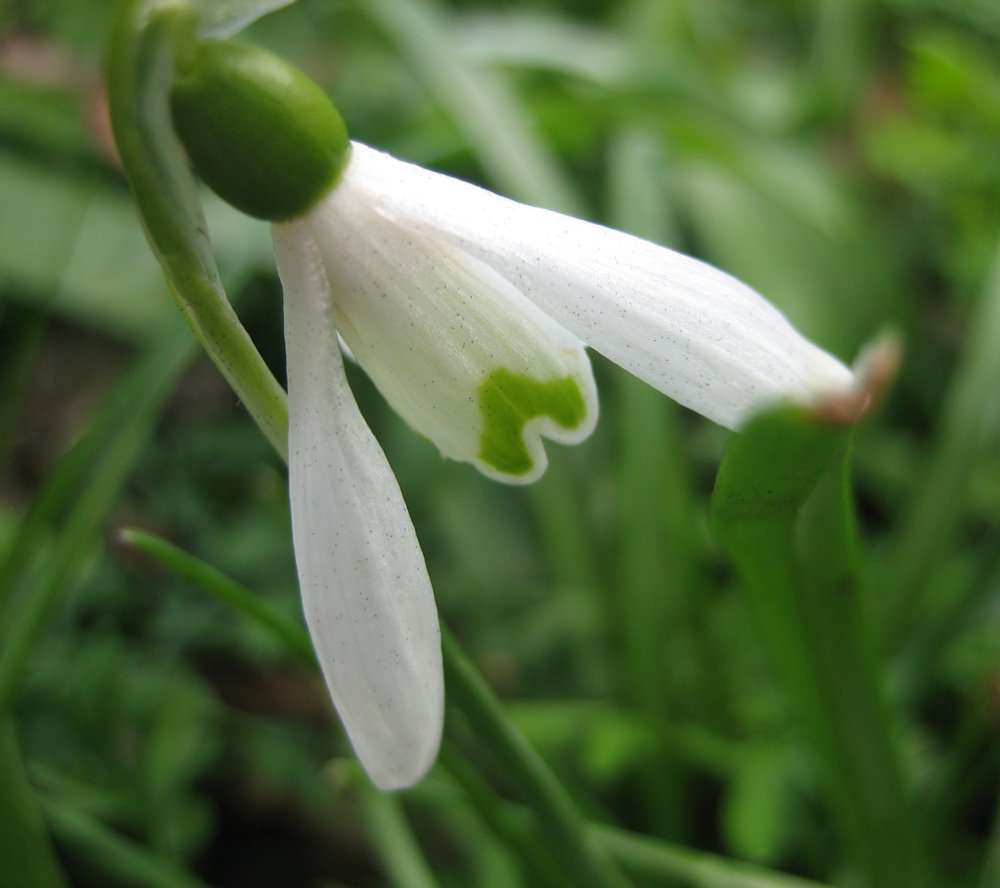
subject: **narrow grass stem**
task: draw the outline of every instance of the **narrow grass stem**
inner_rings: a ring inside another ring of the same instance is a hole
[[[435,888],[437,882],[432,875],[409,826],[399,798],[365,785],[361,790],[361,804],[368,827],[368,832],[379,853],[379,858],[386,874],[396,888]]]
[[[446,628],[442,629],[442,645],[446,681],[450,698],[466,717],[475,732],[487,745],[510,780],[536,812],[562,864],[575,874],[576,885],[587,886],[623,886],[628,884],[615,865],[586,835],[583,822],[567,792],[539,755],[505,717],[501,705]]]
[[[628,872],[645,886],[690,886],[694,888],[823,888],[820,883],[746,864],[737,863],[719,856],[693,850],[604,825],[591,824],[588,833],[603,848],[621,862]]]
[[[159,537],[135,528],[126,528],[119,531],[119,539],[123,544],[135,547],[168,569],[176,576],[189,582],[196,587],[209,592],[218,600],[239,611],[264,628],[303,663],[311,667],[316,666],[315,654],[307,633],[298,625],[282,616],[247,589],[204,561],[189,556],[182,550]]]
[[[446,725],[446,734],[440,759],[443,768],[461,789],[466,799],[497,838],[508,848],[512,850],[524,871],[525,883],[546,888],[567,888],[572,884],[567,873],[561,869],[547,844],[540,840],[536,831],[524,829],[523,818],[513,817],[488,783],[458,750],[458,745],[451,736],[455,733],[455,719],[449,719]]]
[[[602,824],[588,823],[585,830],[597,843],[642,885],[702,888],[822,888],[819,883],[755,866],[732,861],[722,857]],[[446,747],[442,762],[448,772],[462,788],[470,802],[499,836],[535,862],[539,862],[538,849],[526,844],[526,838],[533,833],[534,818],[528,810],[498,798],[489,785],[458,756],[449,755]],[[559,880],[559,873],[544,869],[547,878],[544,884],[566,884],[566,874]],[[532,869],[533,878],[538,878],[539,867]],[[547,856],[539,860],[544,866],[549,864]]]

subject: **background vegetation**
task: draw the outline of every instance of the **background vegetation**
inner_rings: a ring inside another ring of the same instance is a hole
[[[253,26],[245,35],[294,59],[333,94],[355,138],[514,196],[622,227],[703,257],[748,281],[782,308],[805,333],[848,361],[885,324],[903,333],[907,357],[888,405],[854,440],[854,481],[863,541],[860,590],[847,607],[863,623],[884,705],[841,712],[830,725],[879,725],[901,772],[901,800],[928,885],[1000,885],[1000,829],[997,825],[1000,698],[1000,6],[990,0],[627,0],[429,3],[425,0],[303,0]],[[117,539],[121,526],[148,528],[253,589],[261,601],[299,622],[283,468],[219,376],[193,347],[146,246],[111,147],[100,68],[115,4],[80,0],[8,0],[0,9],[0,709],[10,708],[15,727],[1,725],[0,886],[44,884],[11,830],[18,796],[38,804],[72,885],[560,885],[522,812],[483,802],[484,778],[515,798],[508,774],[471,741],[448,748],[445,762],[417,789],[392,799],[372,793],[352,762],[319,680],[272,633]],[[713,483],[729,435],[673,405],[595,356],[604,417],[591,441],[574,449],[552,448],[549,475],[532,489],[506,489],[440,457],[390,412],[360,371],[354,389],[398,476],[425,550],[441,613],[523,732],[559,775],[587,817],[683,846],[831,883],[864,884],[864,842],[845,828],[837,787],[881,780],[871,748],[848,751],[863,776],[830,773],[817,751],[825,732],[787,677],[810,669],[810,647],[785,644],[766,603],[741,583],[707,518]],[[281,302],[265,229],[206,199],[213,241],[238,311],[276,373],[282,376]],[[782,885],[778,876],[740,874],[682,854],[674,871],[637,877],[637,884]],[[831,636],[832,680],[854,670],[854,655]],[[867,836],[890,863],[897,835]]]

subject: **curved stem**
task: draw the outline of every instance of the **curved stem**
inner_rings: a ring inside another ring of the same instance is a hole
[[[196,186],[171,123],[169,97],[176,59],[195,41],[196,12],[186,4],[156,0],[125,0],[113,36],[108,77],[110,107],[116,143],[150,243],[162,266],[178,305],[200,342],[279,454],[285,457],[287,446],[287,407],[284,392],[260,356],[227,299],[212,252]]]

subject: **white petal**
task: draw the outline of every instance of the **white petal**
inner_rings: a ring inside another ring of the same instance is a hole
[[[353,354],[395,410],[419,432],[432,440],[446,457],[472,463],[490,477],[513,483],[528,483],[541,475],[547,463],[541,435],[563,443],[578,443],[590,434],[597,419],[597,399],[589,359],[581,342],[545,314],[493,268],[440,237],[406,229],[374,208],[367,195],[342,182],[308,217],[335,297],[336,325]]]
[[[306,618],[333,701],[359,758],[374,782],[382,788],[405,787],[419,780],[437,756],[443,717],[443,684],[439,629],[435,604],[423,557],[400,490],[379,446],[361,416],[347,383],[331,315],[329,291],[316,247],[301,222],[273,227],[278,268],[284,286],[289,400],[289,464],[292,523],[296,562]]]
[[[749,287],[705,263],[623,233],[546,210],[524,206],[458,180],[421,169],[356,143],[343,185],[364,193],[381,213],[413,231],[441,236],[495,268],[546,313],[588,344],[672,398],[723,425],[733,427],[765,404],[782,398],[807,402],[851,387],[853,375],[840,362],[802,337],[774,307]]]

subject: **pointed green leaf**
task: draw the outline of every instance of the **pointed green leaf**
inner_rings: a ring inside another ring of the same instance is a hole
[[[716,482],[712,516],[715,533],[742,577],[759,636],[785,686],[793,713],[825,770],[827,795],[840,821],[843,834],[869,884],[924,885],[927,875],[920,859],[918,828],[904,791],[897,754],[875,671],[871,664],[857,599],[857,555],[848,471],[851,428],[823,423],[799,408],[780,407],[754,418],[730,443]]]

